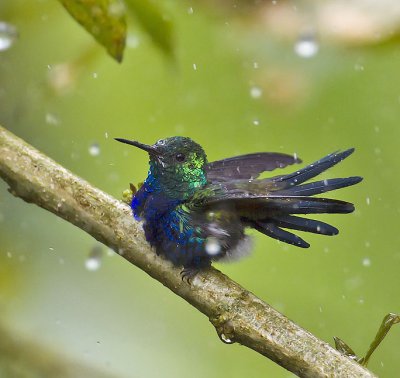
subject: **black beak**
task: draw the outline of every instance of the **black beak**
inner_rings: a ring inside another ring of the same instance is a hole
[[[154,146],[148,145],[135,141],[125,139],[121,138],[113,138],[117,141],[134,146],[143,150],[151,154],[159,155],[160,153]]]

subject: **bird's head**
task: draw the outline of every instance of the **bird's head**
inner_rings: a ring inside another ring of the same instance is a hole
[[[189,138],[177,136],[160,140],[152,145],[148,145],[135,141],[120,138],[116,138],[117,141],[137,147],[149,153],[150,162],[149,160],[150,167],[148,176],[146,180],[149,184],[162,191],[170,197],[184,200],[189,198],[195,193],[196,189],[203,187],[207,181],[205,169],[207,162],[206,154],[201,146]]]

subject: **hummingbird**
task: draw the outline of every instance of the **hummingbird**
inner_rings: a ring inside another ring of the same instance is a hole
[[[184,267],[180,275],[189,282],[201,270],[210,266],[213,261],[231,258],[249,249],[249,238],[245,231],[250,228],[277,240],[302,248],[307,248],[311,245],[291,231],[301,231],[324,235],[336,235],[340,231],[332,225],[301,216],[307,214],[340,213],[352,213],[355,205],[346,201],[312,196],[359,183],[363,177],[338,178],[307,182],[354,153],[354,148],[332,153],[313,163],[292,173],[266,178],[259,178],[263,172],[286,167],[302,161],[294,155],[272,152],[252,153],[209,162],[202,146],[187,137],[176,136],[160,140],[152,145],[115,137],[117,141],[134,146],[149,153],[149,170],[146,180],[132,198],[131,207],[135,219],[142,221],[146,239],[159,255],[163,256],[177,266]]]

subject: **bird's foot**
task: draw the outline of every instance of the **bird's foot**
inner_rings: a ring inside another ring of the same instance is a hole
[[[191,267],[185,267],[180,273],[182,281],[186,281],[190,286],[191,284],[193,279],[200,271],[200,269],[199,268]]]

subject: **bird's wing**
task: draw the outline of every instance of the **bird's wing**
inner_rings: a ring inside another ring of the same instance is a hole
[[[294,214],[351,213],[354,209],[354,205],[348,202],[325,198],[316,198],[311,196],[354,185],[361,181],[361,177],[336,178],[307,183],[306,182],[346,158],[352,153],[353,149],[331,154],[293,173],[267,179],[255,180],[231,180],[211,183],[197,193],[192,203],[194,207],[200,208],[204,211],[222,208],[230,209],[238,214],[244,223],[270,236],[285,242],[302,247],[308,247],[307,243],[295,235],[281,229],[286,228],[329,235],[337,234],[337,229],[320,221],[315,221],[291,215]]]
[[[279,153],[266,152],[264,153],[256,153],[237,156],[229,158],[208,163],[206,167],[207,178],[211,182],[220,182],[238,179],[253,179],[258,177],[263,171],[271,171],[277,168],[282,168],[295,163],[299,163],[302,161],[295,156]]]

